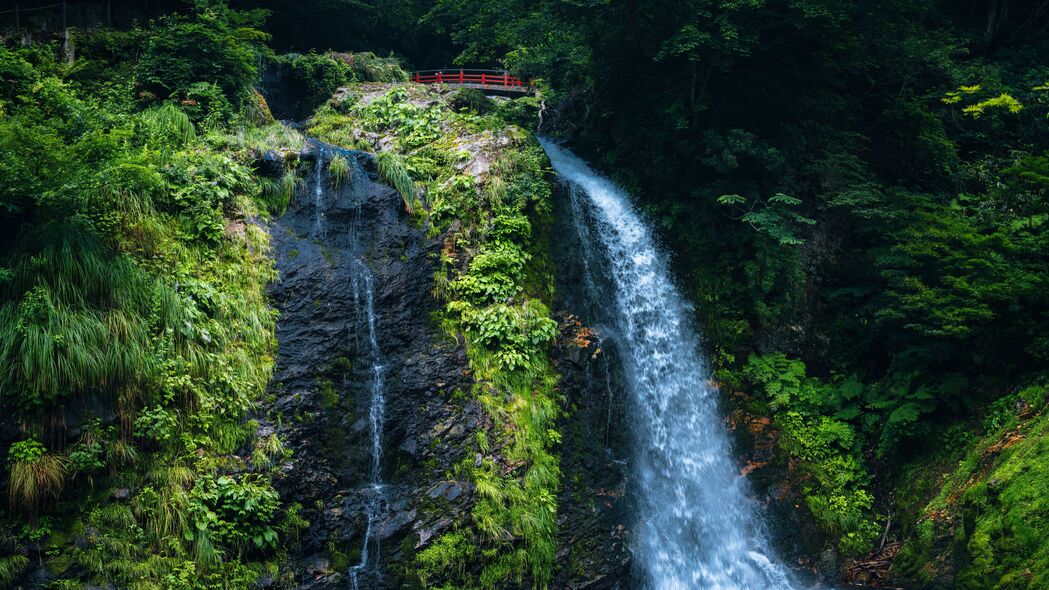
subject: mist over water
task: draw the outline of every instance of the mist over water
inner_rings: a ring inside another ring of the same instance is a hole
[[[629,196],[573,154],[545,139],[540,140],[556,171],[568,184],[574,231],[578,234],[585,284],[594,307],[606,314],[602,320],[614,333],[605,335],[616,343],[626,382],[628,417],[632,433],[630,474],[636,509],[632,548],[640,568],[643,588],[657,590],[698,589],[727,590],[795,590],[791,576],[769,547],[767,536],[734,459],[705,360],[700,354],[699,340],[691,325],[688,307],[673,284],[667,262],[646,224],[633,207]],[[601,299],[595,284],[598,278],[609,286]]]

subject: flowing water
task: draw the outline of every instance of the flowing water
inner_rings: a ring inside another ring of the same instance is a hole
[[[351,586],[356,590],[361,587],[360,577],[373,566],[372,575],[381,579],[379,568],[379,538],[373,536],[373,529],[380,517],[383,504],[383,486],[380,467],[382,455],[382,440],[385,406],[385,368],[382,361],[376,335],[376,317],[374,303],[374,278],[370,270],[362,260],[358,259],[356,265],[359,272],[355,274],[353,285],[355,299],[362,301],[367,331],[371,371],[369,411],[369,426],[371,437],[371,457],[370,482],[365,490],[367,523],[359,562],[350,568]],[[369,555],[373,545],[374,553]]]
[[[379,568],[379,538],[373,535],[373,529],[380,519],[384,498],[381,471],[383,426],[385,417],[385,368],[377,338],[374,275],[363,259],[360,238],[363,232],[360,210],[362,196],[354,192],[355,220],[352,226],[354,249],[358,254],[354,261],[356,270],[352,286],[358,309],[363,309],[366,328],[368,357],[371,371],[369,410],[369,425],[371,448],[370,481],[366,490],[366,511],[367,523],[359,562],[350,568],[350,576],[353,590],[359,590],[361,576],[371,568],[373,577],[381,581],[382,573]],[[356,181],[364,174],[353,157],[352,162],[354,187],[363,184]]]
[[[787,571],[774,556],[732,454],[729,439],[718,408],[717,396],[699,349],[699,339],[692,329],[689,309],[671,280],[667,261],[642,218],[634,210],[629,196],[570,152],[544,139],[542,144],[558,174],[568,183],[574,227],[579,238],[584,280],[595,310],[604,307],[606,316],[600,320],[613,332],[605,335],[615,342],[625,378],[632,434],[631,473],[636,519],[632,549],[640,567],[644,589],[788,590],[794,588]],[[598,279],[609,286],[605,291],[597,285]]]
[[[347,157],[352,172],[345,192],[324,180],[330,176],[325,173],[327,149],[318,145],[314,197],[315,219],[315,239],[323,245],[325,236],[324,211],[326,194],[331,191],[338,200],[341,193],[349,193],[355,213],[349,236],[352,255],[348,263],[352,269],[350,285],[358,315],[355,321],[350,321],[347,337],[355,342],[355,347],[369,365],[369,404],[370,462],[369,481],[361,491],[364,500],[366,525],[358,563],[350,567],[349,574],[351,586],[354,590],[382,583],[382,573],[379,567],[379,539],[374,530],[380,523],[384,502],[384,487],[381,471],[383,426],[385,418],[385,382],[386,372],[378,342],[374,276],[363,255],[361,206],[364,196],[356,188],[364,185],[365,174],[353,155]],[[361,342],[362,331],[366,338]]]
[[[319,145],[315,164],[314,177],[315,175],[314,200],[315,226],[314,229],[317,239],[323,243],[323,222],[322,224],[323,212],[324,179],[325,151],[323,147]]]

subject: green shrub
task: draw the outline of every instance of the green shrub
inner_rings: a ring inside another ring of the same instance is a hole
[[[161,407],[150,407],[142,410],[136,418],[134,432],[136,436],[153,440],[160,443],[164,443],[173,440],[178,431],[178,414]]]
[[[246,476],[236,479],[225,475],[216,479],[202,478],[197,481],[190,496],[189,508],[193,518],[195,530],[187,534],[199,545],[209,545],[213,542],[225,543],[241,552],[273,549],[277,547],[276,515],[279,505],[277,492],[266,482]]]
[[[88,474],[101,470],[105,465],[103,458],[103,450],[100,441],[91,441],[89,442],[81,442],[71,448],[68,453],[69,469],[74,472]]]
[[[212,82],[196,82],[186,87],[182,94],[180,104],[193,121],[207,128],[215,128],[219,127],[231,119],[235,115],[236,110],[219,85]]]
[[[163,17],[151,35],[136,71],[138,81],[157,97],[164,98],[171,96],[184,97],[196,84],[215,84],[230,103],[239,104],[248,97],[257,75],[256,64],[260,55],[265,54],[264,43],[268,37],[255,28],[261,25],[261,13],[234,11],[217,2],[200,2],[190,17],[176,14]]]
[[[304,100],[312,108],[328,100],[338,88],[352,81],[354,77],[352,68],[344,60],[338,59],[329,54],[319,54],[312,50],[307,54],[290,54],[278,57],[276,61],[287,65],[291,74],[289,84],[299,92],[305,95]]]

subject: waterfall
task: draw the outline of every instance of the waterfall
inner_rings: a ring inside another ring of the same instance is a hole
[[[320,240],[323,236],[323,195],[324,179],[323,170],[325,162],[325,151],[323,146],[318,145],[314,173],[315,177],[314,200],[315,223],[314,232]]]
[[[366,175],[355,157],[347,152],[345,156],[352,167],[351,179],[347,186],[354,214],[349,237],[351,258],[348,262],[352,271],[350,285],[358,315],[355,321],[349,321],[347,338],[355,342],[369,366],[369,423],[371,459],[368,482],[361,491],[364,498],[366,524],[359,560],[348,572],[352,589],[359,590],[362,586],[371,587],[382,584],[382,573],[379,567],[379,537],[374,533],[382,518],[384,488],[381,471],[383,429],[385,416],[385,370],[378,338],[374,274],[364,258],[363,227],[361,216],[361,204],[366,195],[358,189],[365,185]],[[322,244],[325,237],[323,209],[325,205],[324,165],[327,151],[323,145],[318,145],[314,198],[315,216],[315,239]],[[372,578],[368,584],[361,584],[366,573]],[[361,346],[361,331],[366,335],[365,346]]]
[[[363,257],[361,207],[363,195],[352,191],[355,214],[352,229],[352,248],[355,253],[353,283],[354,298],[363,312],[371,380],[369,390],[370,394],[368,415],[371,447],[371,459],[365,506],[367,522],[359,562],[351,567],[350,574],[352,589],[359,590],[361,575],[369,571],[370,564],[374,565],[373,575],[380,580],[379,561],[380,539],[372,533],[380,518],[383,504],[383,485],[381,471],[383,429],[385,414],[385,370],[377,337],[377,324],[374,300],[375,296],[374,275]],[[364,174],[355,158],[350,158],[353,167],[352,186],[364,185],[360,180]],[[374,545],[374,555],[368,550]]]
[[[655,590],[699,589],[786,590],[793,588],[790,576],[774,555],[733,456],[717,402],[717,394],[699,350],[699,340],[692,328],[689,308],[673,284],[666,259],[647,226],[634,209],[628,195],[567,150],[540,139],[556,171],[568,184],[574,228],[578,235],[588,298],[612,333],[605,335],[615,344],[625,377],[632,449],[630,466],[631,490],[636,511],[632,550],[640,567],[643,587]],[[598,277],[607,284],[607,299],[595,284]]]
[[[359,288],[363,286],[363,299],[371,366],[371,376],[369,414],[369,427],[371,435],[371,457],[370,482],[366,491],[366,510],[367,524],[359,562],[351,567],[350,574],[353,590],[359,590],[359,576],[368,569],[370,561],[374,561],[378,576],[379,538],[373,538],[373,526],[380,517],[383,499],[383,487],[381,475],[382,439],[385,408],[385,368],[381,361],[381,356],[376,336],[376,321],[374,303],[374,283],[372,273],[362,260],[358,260],[359,280],[354,282],[355,298],[359,297]],[[374,544],[375,553],[372,559],[369,555],[369,547]]]

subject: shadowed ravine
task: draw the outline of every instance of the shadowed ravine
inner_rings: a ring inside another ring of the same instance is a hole
[[[671,282],[665,258],[643,221],[632,208],[629,197],[571,153],[545,139],[541,141],[555,169],[568,184],[574,225],[580,245],[585,287],[599,316],[591,319],[607,327],[605,336],[616,345],[625,376],[631,437],[630,491],[636,511],[632,549],[640,567],[642,587],[662,590],[704,588],[754,590],[795,588],[786,570],[774,556],[732,456],[729,440],[718,411],[716,390],[709,385],[706,365],[699,352],[698,338],[691,328],[688,308]]]

